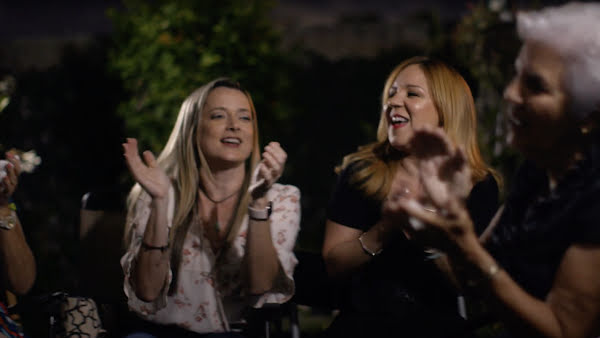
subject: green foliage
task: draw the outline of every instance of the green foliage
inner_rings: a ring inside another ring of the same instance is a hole
[[[231,0],[227,1],[207,0],[156,1],[124,0],[124,10],[113,9],[108,13],[114,24],[115,46],[110,54],[110,65],[121,77],[124,86],[131,98],[120,105],[119,113],[125,120],[128,134],[141,140],[143,145],[157,151],[165,143],[182,101],[196,88],[218,76],[228,76],[242,83],[253,95],[257,108],[268,119],[284,120],[289,114],[275,98],[286,82],[279,69],[284,65],[284,59],[278,49],[279,37],[271,26],[267,14],[273,5],[271,1]]]

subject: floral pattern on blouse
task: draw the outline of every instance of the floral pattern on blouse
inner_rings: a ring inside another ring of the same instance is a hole
[[[151,197],[145,193],[139,198],[127,222],[132,234],[128,249],[120,261],[125,274],[124,283],[124,291],[128,299],[129,308],[146,320],[161,324],[174,324],[186,329],[200,333],[229,331],[229,323],[243,322],[243,311],[249,306],[260,307],[265,303],[282,303],[290,299],[294,292],[293,272],[297,262],[293,251],[300,224],[300,191],[296,187],[289,185],[273,184],[266,197],[273,202],[273,210],[270,219],[272,242],[277,253],[281,269],[272,290],[260,296],[245,295],[242,283],[241,268],[245,249],[248,220],[246,216],[234,241],[217,259],[200,223],[195,221],[191,226],[184,241],[181,264],[179,268],[178,284],[173,295],[167,295],[173,277],[169,267],[167,282],[159,297],[153,302],[145,302],[136,297],[134,289],[130,281],[132,269],[141,246],[143,236],[150,214]],[[171,187],[169,198],[167,225],[171,228],[174,212],[174,191]],[[219,264],[214,264],[218,258]]]

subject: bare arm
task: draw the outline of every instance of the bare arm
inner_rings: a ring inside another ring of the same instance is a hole
[[[272,218],[265,220],[258,220],[250,217],[248,227],[246,248],[245,255],[245,263],[248,285],[248,289],[251,294],[259,295],[270,291],[273,287],[277,276],[282,270],[272,238],[271,228]],[[263,184],[255,188],[251,193],[251,200],[249,207],[258,210],[264,210],[267,206],[269,202],[266,195],[271,186],[276,182],[283,172],[287,156],[285,152],[277,142],[271,142],[265,148],[258,175],[259,180],[264,179]]]
[[[134,178],[151,197],[151,212],[143,234],[142,245],[136,257],[136,262],[133,266],[131,283],[138,298],[148,302],[155,300],[165,286],[169,268],[169,250],[158,250],[158,248],[169,246],[169,234],[167,217],[169,198],[168,193],[171,185],[169,179],[158,165],[153,155],[147,151],[143,153],[145,164],[141,159],[138,153],[137,141],[129,138],[123,146],[127,165]]]
[[[19,294],[24,294],[30,290],[35,280],[36,274],[36,267],[34,258],[32,252],[27,243],[22,227],[17,217],[15,226],[11,229],[0,229],[0,257],[2,265],[2,276],[8,284],[9,290]],[[6,175],[0,183],[0,216],[5,217],[10,217],[13,211],[9,207],[9,200],[18,185],[18,179],[21,169],[19,160],[13,153],[6,153],[6,157],[9,163],[6,167]]]
[[[366,253],[363,249],[359,239],[363,231],[334,222],[327,219],[325,235],[322,253],[329,275],[333,277],[341,277],[361,266],[371,260],[372,256]],[[385,232],[383,223],[378,223],[363,235],[362,239],[365,246],[373,252],[378,252],[383,248],[384,244]]]
[[[0,246],[2,265],[2,276],[5,276],[8,283],[9,290],[18,294],[25,294],[30,290],[34,283],[36,275],[36,266],[33,254],[27,243],[19,220],[17,220],[15,227],[10,230],[0,229]],[[9,215],[11,211],[7,206],[2,206],[0,209],[0,215]]]
[[[542,300],[535,298],[524,290],[502,269],[490,276],[490,269],[497,264],[489,253],[482,247],[475,237],[462,239],[459,243],[468,263],[473,265],[483,278],[487,278],[488,282],[483,287],[497,307],[506,324],[516,333],[524,337],[568,337],[573,338],[594,336],[599,334],[600,308],[600,247],[574,245],[567,250],[562,260],[551,290],[546,299]]]
[[[277,256],[272,240],[271,231],[271,220],[258,220],[250,219],[248,227],[246,250],[246,262],[248,277],[248,289],[251,294],[262,294],[272,289],[275,278],[281,268]],[[263,209],[267,207],[268,201],[264,197],[254,201],[251,206],[256,209]]]
[[[160,294],[161,290],[165,287],[169,266],[170,250],[151,250],[147,249],[142,246],[137,256],[137,261],[133,268],[132,279],[132,284],[135,290],[137,297],[147,302],[154,301]],[[168,245],[167,208],[167,201],[160,199],[153,199],[151,213],[143,237],[142,242],[153,247],[163,247]]]

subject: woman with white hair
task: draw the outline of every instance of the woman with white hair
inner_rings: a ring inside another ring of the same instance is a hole
[[[121,262],[125,275],[124,287],[130,309],[145,320],[130,337],[242,337],[239,328],[244,322],[245,311],[250,307],[259,307],[266,302],[281,303],[292,297],[294,286],[292,276],[297,260],[292,252],[300,221],[299,190],[293,186],[274,183],[282,174],[287,155],[278,143],[271,141],[260,156],[256,113],[249,94],[237,84],[227,79],[217,79],[195,90],[183,103],[171,135],[157,161],[149,151],[143,153],[144,161],[139,157],[136,139],[129,139],[123,145],[126,162],[137,183],[130,192],[126,237],[129,247]]]
[[[549,337],[597,337],[600,333],[600,132],[600,3],[573,3],[567,5],[518,14],[518,31],[524,43],[516,62],[516,74],[505,90],[505,98],[509,105],[508,118],[511,131],[509,142],[527,158],[517,174],[514,186],[505,203],[482,236],[478,238],[464,206],[460,180],[468,171],[462,152],[454,147],[442,131],[432,128],[424,128],[417,133],[411,144],[420,157],[421,179],[436,210],[435,214],[424,209],[420,200],[400,198],[389,202],[384,208],[393,213],[408,212],[412,218],[408,231],[425,245],[443,251],[455,278],[464,287],[482,298],[505,328],[504,336]]]

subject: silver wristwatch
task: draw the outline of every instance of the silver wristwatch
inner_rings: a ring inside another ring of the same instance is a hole
[[[269,201],[268,205],[263,209],[255,209],[249,206],[248,208],[248,212],[249,218],[253,220],[264,221],[268,220],[272,212],[272,201]]]

